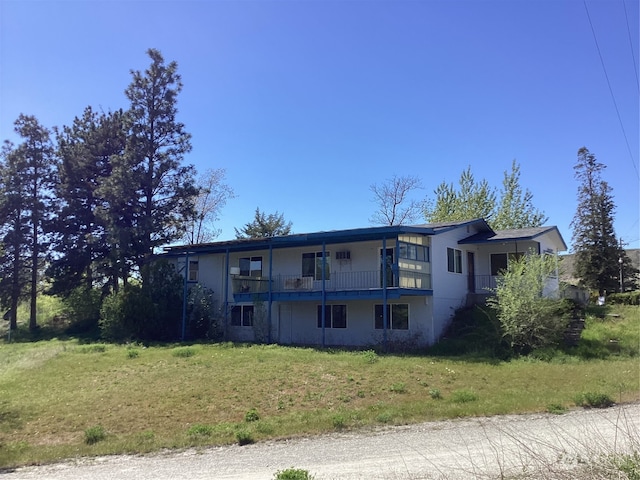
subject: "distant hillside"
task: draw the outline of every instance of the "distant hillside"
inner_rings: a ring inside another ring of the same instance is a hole
[[[560,280],[572,284],[577,284],[578,279],[574,275],[574,254],[560,255]],[[640,270],[640,249],[626,249],[625,251],[627,255],[631,260],[632,263],[635,268]]]

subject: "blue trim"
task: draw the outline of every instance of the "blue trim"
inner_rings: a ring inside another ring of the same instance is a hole
[[[272,301],[285,302],[312,301],[322,302],[323,298],[327,301],[354,300],[370,300],[368,299],[382,300],[384,289],[370,289],[339,291],[327,291],[323,292],[320,290],[313,291],[271,292]],[[433,290],[429,289],[395,288],[388,288],[386,295],[388,299],[398,299],[402,297],[429,296],[433,296]],[[239,303],[250,302],[257,298],[260,302],[268,300],[269,293],[238,293],[234,295],[234,300]]]

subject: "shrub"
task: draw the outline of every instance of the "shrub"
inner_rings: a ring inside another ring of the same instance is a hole
[[[88,332],[97,328],[100,317],[100,312],[102,303],[101,292],[96,289],[91,289],[84,287],[78,287],[72,291],[68,297],[64,300],[64,312],[69,320],[69,325],[67,328],[67,332],[72,334]]]
[[[451,399],[454,403],[466,403],[475,401],[479,398],[476,393],[472,391],[464,389],[457,390],[452,392]]]
[[[433,399],[441,399],[441,393],[439,389],[430,389],[429,392],[430,397]]]
[[[222,329],[221,324],[216,317],[216,312],[215,305],[213,301],[213,291],[198,284],[190,287],[188,295],[186,326],[186,332],[187,338],[199,339],[204,338],[208,338],[212,340],[218,340],[222,335]]]
[[[406,393],[406,384],[402,382],[399,382],[394,384],[390,387],[390,391],[396,393]]]
[[[586,392],[580,394],[576,396],[575,400],[576,406],[581,406],[587,408],[606,408],[610,407],[614,405],[613,401],[607,394],[595,392]]]
[[[364,358],[366,363],[373,364],[379,361],[379,357],[376,351],[374,350],[368,350],[361,352],[362,357]]]
[[[548,413],[559,415],[564,413],[568,410],[567,409],[564,405],[556,403],[552,403],[548,405],[547,405],[546,409]]]
[[[634,292],[616,293],[608,295],[606,299],[607,303],[612,304],[636,305],[640,305],[640,291],[632,291]]]
[[[201,424],[195,424],[188,428],[187,435],[190,437],[209,437],[213,434],[214,430],[213,426]]]
[[[84,433],[85,433],[85,443],[91,445],[103,440],[106,438],[106,432],[104,428],[100,425],[96,425],[86,429]]]
[[[254,422],[259,420],[260,418],[259,414],[257,410],[257,409],[254,408],[250,410],[245,414],[245,422]]]
[[[496,310],[501,326],[503,336],[513,350],[519,353],[527,353],[533,349],[540,348],[556,344],[561,340],[573,311],[573,304],[559,300],[553,300],[544,297],[547,280],[556,272],[555,258],[545,255],[529,254],[509,262],[508,268],[498,279],[498,285],[494,290],[495,296],[488,299],[487,304]]]
[[[253,436],[249,430],[242,428],[241,428],[237,430],[235,434],[237,442],[240,446],[242,446],[253,443],[255,441],[253,437]]]
[[[346,427],[346,418],[344,414],[340,413],[337,414],[332,417],[332,421],[334,428],[338,429],[342,429]]]
[[[172,354],[174,357],[183,358],[188,358],[195,355],[197,353],[196,352],[195,348],[186,346],[187,347],[179,347],[175,348],[172,350]]]
[[[292,468],[287,469],[276,472],[273,480],[313,480],[314,476],[310,474],[307,470]]]

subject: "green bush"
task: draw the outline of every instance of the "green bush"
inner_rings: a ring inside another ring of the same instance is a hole
[[[84,287],[80,287],[73,290],[70,294],[64,301],[64,312],[70,322],[66,332],[74,334],[88,332],[98,328],[98,324],[100,317],[100,312],[102,303],[101,292],[97,289],[91,289]]]
[[[254,440],[253,436],[249,430],[242,428],[241,428],[237,430],[235,434],[237,442],[240,446],[248,445],[249,444],[254,443],[255,440]]]
[[[259,420],[260,418],[259,414],[257,410],[257,409],[254,408],[250,410],[245,414],[245,422],[254,422]]]
[[[487,304],[494,309],[500,322],[503,336],[513,350],[518,353],[527,353],[535,349],[558,344],[562,338],[574,310],[574,303],[550,299],[543,297],[547,280],[556,272],[555,258],[545,255],[529,254],[517,259],[513,259],[498,279],[498,284],[494,291],[495,295],[487,300]]]
[[[476,393],[472,391],[464,389],[460,389],[462,390],[457,390],[452,392],[451,397],[452,402],[457,403],[466,403],[478,400],[478,397]]]
[[[576,406],[581,406],[587,408],[607,408],[613,406],[614,404],[613,400],[606,394],[597,392],[586,392],[580,394],[576,396],[575,400]]]
[[[85,433],[85,443],[91,445],[103,440],[106,438],[106,432],[104,428],[100,425],[96,425],[86,429],[84,433]]]
[[[209,437],[213,434],[214,430],[213,426],[201,424],[193,424],[187,431],[187,435],[190,437]]]
[[[186,337],[189,339],[200,339],[207,338],[211,340],[217,340],[221,338],[222,334],[222,324],[216,316],[216,311],[213,299],[213,291],[198,284],[191,286],[188,293],[186,325]]]
[[[609,304],[635,305],[640,305],[640,291],[634,291],[632,292],[618,293],[614,293],[607,296],[606,301]]]
[[[293,468],[277,471],[274,477],[274,480],[313,480],[314,476],[310,474],[307,470]]]
[[[193,356],[197,353],[195,348],[187,346],[183,346],[185,347],[177,347],[172,350],[172,354],[174,357],[183,358],[188,358]]]

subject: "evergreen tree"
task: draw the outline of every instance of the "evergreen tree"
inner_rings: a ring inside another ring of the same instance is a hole
[[[29,252],[27,248],[28,242],[28,212],[26,208],[26,196],[23,176],[19,174],[24,168],[23,159],[18,154],[13,144],[6,141],[2,148],[0,168],[0,239],[2,243],[2,255],[0,259],[0,305],[9,308],[10,329],[15,330],[17,326],[17,308],[20,301],[26,297],[29,278],[28,271]]]
[[[491,222],[492,228],[499,230],[541,226],[548,220],[544,213],[534,208],[532,204],[533,195],[528,189],[523,192],[520,182],[520,168],[515,159],[512,164],[512,169],[510,173],[505,171],[502,188],[500,195],[500,199],[495,216]]]
[[[292,223],[285,221],[283,214],[276,213],[267,215],[256,208],[254,220],[246,224],[240,229],[235,228],[236,238],[240,239],[249,238],[263,238],[288,235],[292,233],[291,231]]]
[[[575,265],[574,270],[576,277],[580,278],[582,284],[596,291],[602,296],[607,292],[614,292],[618,283],[618,274],[619,270],[618,259],[622,254],[616,240],[613,224],[615,207],[610,187],[606,181],[602,180],[601,173],[605,167],[586,147],[581,147],[578,152],[577,161],[574,167],[575,177],[580,183],[578,190],[578,202],[577,209],[571,224],[573,231],[572,243],[575,254]]]
[[[100,195],[101,187],[111,173],[111,158],[116,155],[122,155],[125,143],[124,116],[122,111],[98,114],[88,106],[80,118],[75,118],[72,126],[65,126],[57,137],[59,163],[58,168],[59,182],[55,193],[60,201],[56,221],[56,237],[53,247],[55,254],[47,272],[52,281],[51,293],[67,295],[80,285],[90,290],[95,284],[104,285],[109,280],[117,285],[117,276],[110,239],[109,216],[111,209],[108,201]]]
[[[128,138],[125,153],[114,165],[114,175],[126,183],[123,185],[111,185],[113,193],[129,185],[136,189],[132,192],[121,192],[136,201],[130,214],[134,217],[124,220],[126,230],[119,242],[128,242],[132,248],[132,258],[141,271],[143,286],[147,285],[149,278],[148,265],[156,247],[167,244],[182,237],[185,231],[187,219],[192,217],[197,190],[194,184],[194,166],[182,166],[183,157],[191,150],[190,135],[184,130],[184,125],[177,120],[177,96],[182,88],[181,78],[177,71],[176,61],[166,65],[160,51],[153,49],[147,51],[152,63],[145,72],[132,71],[133,80],[125,92],[130,102]]]
[[[29,330],[37,329],[37,297],[40,274],[41,262],[47,251],[53,207],[53,191],[55,184],[55,168],[53,150],[49,130],[40,125],[35,117],[21,114],[14,124],[16,133],[22,138],[22,142],[15,148],[7,144],[3,153],[5,164],[3,168],[3,188],[2,215],[5,227],[4,241],[6,255],[11,263],[10,276],[12,284],[10,298],[12,314],[17,304],[18,290],[24,276],[24,269],[28,270],[30,307]]]

